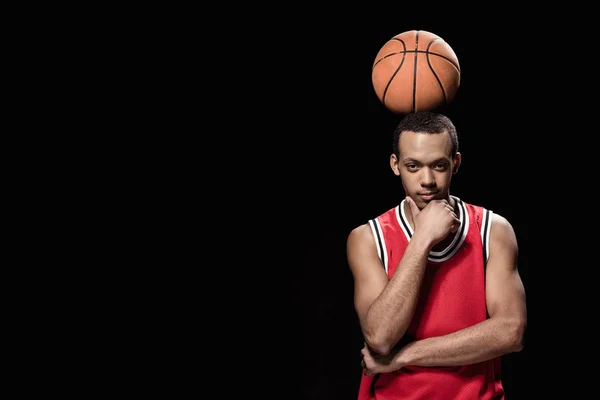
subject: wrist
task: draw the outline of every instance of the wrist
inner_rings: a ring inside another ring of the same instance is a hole
[[[416,233],[411,237],[409,244],[413,247],[418,251],[428,255],[434,245],[432,239],[425,235],[420,235]]]
[[[404,366],[409,365],[413,362],[411,354],[412,343],[415,343],[414,342],[410,343],[409,343],[402,348],[395,356],[393,361],[397,369],[403,368]]]

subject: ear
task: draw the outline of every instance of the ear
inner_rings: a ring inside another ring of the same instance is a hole
[[[396,176],[400,176],[400,172],[398,164],[398,159],[395,154],[392,154],[390,157],[390,166]]]
[[[453,161],[453,168],[452,173],[455,174],[457,173],[460,167],[461,163],[461,156],[460,152],[457,152],[455,157]]]

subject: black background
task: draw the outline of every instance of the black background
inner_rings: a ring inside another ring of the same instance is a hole
[[[254,3],[235,5],[224,3],[225,12],[179,10],[156,19],[132,18],[149,26],[132,28],[134,40],[119,36],[114,47],[135,58],[142,47],[149,53],[129,69],[120,68],[125,57],[107,56],[121,90],[101,99],[103,115],[80,126],[132,111],[130,124],[112,123],[118,139],[106,138],[109,145],[121,150],[127,133],[134,133],[134,173],[120,172],[124,185],[106,191],[129,224],[142,209],[139,226],[149,261],[140,263],[137,245],[131,259],[114,258],[134,265],[134,286],[156,295],[156,303],[146,303],[149,322],[133,341],[157,334],[143,350],[142,364],[158,376],[144,373],[143,386],[134,378],[132,390],[152,390],[163,384],[170,393],[189,385],[193,391],[217,390],[226,396],[237,390],[245,397],[316,400],[355,400],[360,377],[361,335],[353,306],[351,275],[346,261],[345,242],[351,229],[397,204],[403,196],[401,185],[389,167],[392,131],[398,119],[380,104],[371,86],[371,67],[378,49],[394,35],[411,29],[428,30],[444,38],[456,52],[461,66],[461,85],[454,101],[445,111],[457,125],[464,164],[453,180],[452,193],[504,216],[513,224],[520,244],[519,267],[527,292],[528,328],[524,352],[503,357],[506,399],[581,398],[595,380],[595,369],[583,366],[594,356],[597,283],[590,277],[597,267],[594,254],[597,178],[596,31],[595,13],[579,6],[535,7],[527,13],[518,5],[484,3],[460,10],[453,4],[383,4],[319,6],[289,3],[276,8]],[[118,305],[127,321],[137,322],[147,297],[129,294],[135,307]],[[127,380],[137,365],[111,362],[105,372],[121,367]],[[111,229],[106,237],[121,233],[127,246],[138,232]],[[155,345],[165,346],[163,354],[178,360],[155,362]],[[88,77],[95,83],[112,76],[101,63],[101,71]],[[143,186],[142,195],[130,203],[126,191]],[[155,286],[137,280],[146,276],[158,280]],[[122,341],[122,325],[109,334]],[[109,279],[123,283],[120,271]],[[137,146],[157,145],[156,152]]]
[[[238,192],[221,197],[237,212],[225,212],[234,219],[226,225],[216,216],[225,234],[241,231],[233,249],[228,242],[220,255],[240,257],[243,262],[230,264],[241,283],[235,292],[245,297],[235,303],[236,315],[256,317],[249,332],[254,344],[248,358],[263,395],[310,400],[355,400],[360,378],[360,351],[363,342],[353,305],[353,280],[346,261],[346,240],[350,230],[396,205],[404,196],[401,185],[389,167],[393,128],[401,116],[393,115],[378,101],[371,84],[371,66],[380,47],[396,34],[412,29],[427,30],[440,36],[455,50],[461,66],[461,83],[455,99],[442,111],[453,119],[458,131],[463,165],[453,179],[451,193],[470,203],[481,205],[507,218],[514,227],[519,244],[519,269],[527,294],[528,326],[524,351],[502,357],[504,382],[508,400],[536,398],[587,391],[587,385],[576,385],[586,373],[576,359],[590,351],[593,315],[586,306],[596,289],[594,279],[582,279],[582,271],[591,271],[586,231],[594,214],[596,114],[594,97],[593,28],[579,19],[584,9],[533,11],[527,14],[520,8],[491,6],[487,9],[459,10],[448,4],[446,9],[428,4],[399,4],[394,8],[295,8],[262,26],[256,20],[253,35],[236,29],[230,43],[244,43],[246,54],[223,52],[235,79],[223,102],[231,112],[221,122],[229,153],[221,163],[229,167],[229,176],[218,178],[219,185],[241,182]],[[253,220],[241,226],[238,220],[242,214]],[[257,260],[248,266],[250,251]],[[248,85],[243,92],[237,85],[243,81]],[[255,280],[266,289],[256,290]]]
[[[359,382],[362,339],[353,304],[353,282],[346,260],[346,240],[350,230],[398,204],[405,194],[389,166],[393,128],[399,119],[381,105],[371,86],[371,66],[380,47],[396,34],[413,29],[432,31],[451,45],[461,64],[461,85],[453,102],[443,111],[456,122],[463,163],[450,191],[467,202],[481,205],[507,218],[514,226],[519,244],[519,268],[527,293],[528,327],[524,351],[502,357],[507,400],[556,397],[582,398],[594,376],[580,363],[589,361],[594,347],[596,281],[585,274],[598,267],[589,248],[596,206],[597,122],[594,50],[597,22],[583,20],[592,11],[576,7],[534,8],[527,13],[518,5],[494,4],[459,10],[456,5],[408,4],[323,7],[293,3],[277,9],[251,4],[223,13],[222,35],[214,35],[214,26],[198,38],[193,34],[198,22],[189,23],[191,46],[183,46],[184,62],[174,65],[179,69],[200,50],[202,72],[185,76],[179,87],[194,99],[182,101],[181,113],[189,111],[197,130],[182,129],[183,136],[202,143],[176,147],[190,152],[188,168],[192,176],[181,185],[187,191],[197,190],[196,161],[201,162],[200,196],[191,209],[202,217],[197,225],[182,217],[186,227],[213,239],[196,252],[196,241],[189,246],[200,263],[207,303],[201,303],[200,321],[213,312],[216,321],[201,328],[215,339],[201,341],[200,368],[209,368],[208,382],[223,392],[241,391],[246,396],[281,399],[328,400],[355,400]],[[199,281],[190,279],[194,294]],[[221,158],[212,152],[223,148]],[[207,231],[205,221],[215,221]],[[186,234],[184,244],[194,241]]]

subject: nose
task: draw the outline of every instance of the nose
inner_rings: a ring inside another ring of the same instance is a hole
[[[431,187],[435,186],[435,178],[434,174],[432,170],[428,168],[423,168],[421,171],[421,186],[426,187]]]

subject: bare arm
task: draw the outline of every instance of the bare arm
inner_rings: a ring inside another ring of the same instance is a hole
[[[348,262],[354,277],[354,284],[355,288],[354,297],[355,306],[366,343],[376,352],[380,354],[387,354],[404,334],[412,319],[422,281],[430,247],[426,241],[411,240],[400,263],[391,279],[389,280],[378,256],[375,241],[369,225],[365,224],[353,230],[348,237],[347,246]]]
[[[525,293],[517,267],[517,257],[518,251],[516,239],[512,226],[506,219],[494,214],[490,240],[490,256],[486,271],[486,297],[489,319],[475,325],[444,336],[429,338],[413,342],[402,348],[392,357],[378,359],[365,347],[362,352],[368,365],[371,362],[370,372],[387,372],[400,368],[405,365],[434,366],[457,366],[480,362],[512,352],[520,351],[523,347],[523,338],[527,322]]]
[[[378,256],[374,237],[368,224],[363,225],[350,232],[347,243],[347,253],[349,265],[353,274],[355,283],[355,306],[366,343],[378,354],[388,354],[403,336],[410,324],[417,304],[429,253],[433,246],[457,228],[459,222],[452,208],[447,201],[433,201],[420,211],[411,199],[407,198],[415,229],[401,260],[393,275],[389,280]]]

